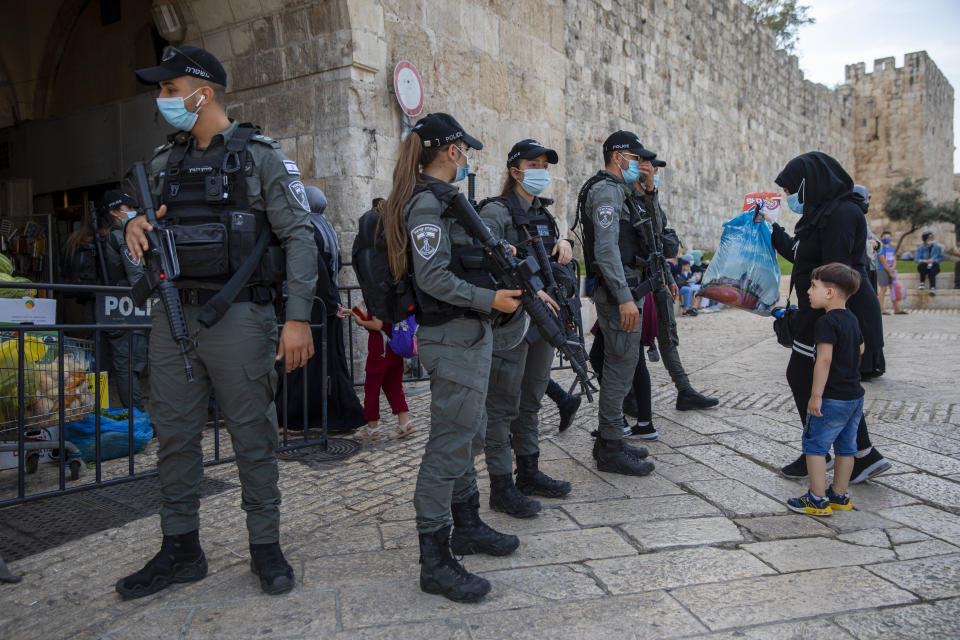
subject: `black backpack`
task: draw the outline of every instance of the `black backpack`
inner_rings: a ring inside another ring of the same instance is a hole
[[[416,303],[412,272],[405,275],[395,283],[389,265],[387,247],[383,228],[376,206],[363,214],[359,220],[357,233],[352,249],[352,264],[368,311],[384,322],[397,323],[405,320],[416,312]]]

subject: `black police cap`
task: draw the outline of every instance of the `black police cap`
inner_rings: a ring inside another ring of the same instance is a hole
[[[451,115],[444,113],[432,113],[419,120],[412,130],[418,134],[424,147],[434,148],[462,140],[470,147],[479,150],[484,147],[479,140],[467,134],[463,128]]]
[[[153,84],[183,76],[191,76],[225,86],[227,82],[227,74],[220,62],[212,53],[198,47],[190,46],[184,46],[179,48],[170,46],[166,48],[160,65],[135,71],[138,78],[142,83]]]
[[[546,147],[537,141],[532,139],[525,139],[515,144],[511,149],[508,155],[507,162],[508,164],[519,158],[522,159],[534,159],[546,153],[548,164],[558,164],[558,155],[556,151]]]
[[[621,130],[610,135],[603,144],[603,152],[623,151],[625,150],[633,153],[645,159],[650,159],[654,158],[656,154],[644,148],[638,136],[632,132]]]
[[[101,195],[95,202],[95,206],[99,212],[106,212],[112,210],[117,210],[121,205],[126,205],[133,209],[137,209],[137,202],[131,196],[124,192],[119,190],[108,190]]]

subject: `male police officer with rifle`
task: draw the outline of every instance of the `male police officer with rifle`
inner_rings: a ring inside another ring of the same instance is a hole
[[[161,304],[154,307],[150,346],[151,374],[151,415],[159,438],[158,467],[161,485],[163,542],[159,553],[141,570],[118,581],[115,589],[126,599],[152,594],[174,583],[201,580],[207,573],[207,563],[199,542],[199,490],[203,461],[201,443],[211,389],[215,391],[233,442],[242,488],[242,508],[246,511],[252,571],[259,576],[262,590],[273,595],[294,588],[293,571],[280,550],[278,469],[275,454],[278,432],[274,395],[277,381],[275,361],[283,360],[288,372],[304,365],[314,352],[309,322],[317,273],[317,259],[306,194],[297,165],[286,158],[275,141],[259,134],[257,128],[228,120],[223,99],[227,75],[219,61],[203,48],[167,48],[159,66],[137,71],[140,81],[160,84],[158,108],[166,120],[180,131],[156,152],[150,164],[151,192],[159,204],[156,226],[141,215],[126,224],[126,241],[133,260],[161,258],[164,248],[152,246],[146,235],[164,227],[173,238],[180,274],[175,281],[189,338],[184,341],[178,319],[171,322]],[[287,279],[286,321],[278,342],[274,301],[282,279]],[[184,356],[192,369],[193,382],[184,368]],[[156,274],[175,266],[170,259]]]

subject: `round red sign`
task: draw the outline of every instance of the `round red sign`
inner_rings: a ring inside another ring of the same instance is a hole
[[[416,116],[422,111],[424,104],[424,93],[423,84],[419,73],[412,63],[408,61],[401,61],[396,66],[394,72],[394,88],[397,99],[404,112],[410,116]]]

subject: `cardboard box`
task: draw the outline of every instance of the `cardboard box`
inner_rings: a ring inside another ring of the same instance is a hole
[[[51,325],[56,323],[56,300],[50,299],[25,297],[17,299],[0,298],[0,324],[22,324]]]

